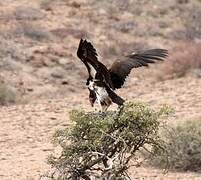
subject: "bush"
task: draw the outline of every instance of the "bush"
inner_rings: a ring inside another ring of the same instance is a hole
[[[16,92],[4,83],[0,82],[0,105],[7,105],[11,103],[15,103],[17,100]]]
[[[51,38],[51,33],[45,28],[39,25],[30,23],[22,23],[21,25],[22,33],[26,36],[32,39],[37,41],[50,40]],[[19,29],[18,31],[20,31]]]
[[[41,0],[40,7],[40,8],[48,11],[52,10],[52,2],[54,1],[50,0]]]
[[[171,30],[173,31],[169,33],[168,37],[175,39],[182,40],[193,41],[197,39],[201,39],[201,20],[200,22],[201,14],[201,3],[197,4],[198,5],[190,6],[178,6],[178,10],[180,11],[180,17],[183,22],[183,28],[180,27],[180,28],[176,30]],[[180,0],[177,2],[180,4],[185,4],[185,1],[186,0]],[[184,1],[183,3],[182,2],[183,1]]]
[[[190,42],[188,43],[183,43],[174,48],[174,49],[171,53],[170,51],[170,56],[168,60],[162,66],[162,73],[166,73],[164,74],[171,77],[180,77],[184,76],[190,71],[193,69],[200,69],[201,67],[201,53],[200,48],[201,50],[201,44],[193,43],[194,42]]]
[[[165,128],[162,133],[162,138],[164,143],[163,146],[165,147],[165,151],[161,151],[161,149],[156,148],[154,151],[155,154],[153,164],[164,168],[167,164],[172,169],[197,171],[201,169],[201,118],[198,119],[196,119],[189,121],[187,121],[181,124],[177,125],[173,127]]]
[[[48,160],[54,169],[52,174],[50,177],[53,179],[80,179],[80,178],[88,180],[95,178],[96,179],[124,179],[128,176],[127,171],[132,164],[130,162],[131,159],[137,163],[138,155],[139,150],[143,148],[147,144],[151,147],[160,147],[160,140],[158,136],[158,130],[159,124],[158,119],[162,114],[167,113],[168,108],[166,107],[161,108],[159,112],[156,112],[147,106],[141,103],[126,102],[122,107],[115,111],[109,111],[105,113],[88,113],[83,110],[73,110],[70,114],[70,119],[74,124],[71,129],[58,130],[54,136],[54,142],[61,146],[62,150],[61,155],[58,157],[51,155]]]
[[[129,43],[122,41],[115,41],[112,36],[111,39],[111,41],[115,42],[114,43],[109,45],[105,44],[102,45],[102,54],[105,59],[114,59],[121,54],[122,55],[127,55],[134,52],[139,50],[151,48],[146,44],[145,43],[133,42]]]
[[[200,22],[201,14],[201,7],[200,5],[196,7],[192,7],[189,11],[186,12],[188,12],[185,18],[185,22],[184,24],[186,28],[186,38],[192,40],[190,39],[194,39],[198,38],[201,39],[201,20]]]
[[[15,18],[18,20],[35,20],[42,19],[45,15],[38,9],[32,7],[26,6],[20,6],[16,8],[15,13]]]

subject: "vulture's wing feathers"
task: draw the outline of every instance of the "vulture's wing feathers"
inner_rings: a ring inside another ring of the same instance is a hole
[[[124,83],[126,78],[129,74],[133,68],[137,68],[143,66],[148,66],[149,63],[155,63],[155,61],[163,61],[168,55],[168,51],[164,49],[150,49],[152,50],[143,51],[142,53],[142,51],[128,55],[125,60],[120,61],[120,60],[114,62],[109,70],[113,84],[115,90],[116,89],[121,88]]]
[[[77,54],[77,55],[85,65],[88,71],[89,75],[89,77],[93,77],[94,75],[92,73],[93,69],[91,69],[90,65],[95,69],[96,69],[98,60],[97,56],[98,56],[95,48],[93,47],[91,43],[86,41],[86,40],[81,39],[78,47]]]
[[[98,61],[97,56],[98,56],[96,50],[91,43],[86,41],[86,40],[81,39],[78,47],[77,54],[77,55],[82,61],[87,60],[88,60],[93,62]]]
[[[110,74],[108,70],[105,65],[98,61],[98,56],[96,50],[91,43],[86,40],[81,39],[79,44],[77,52],[77,56],[80,58],[87,68],[88,72],[89,72],[89,76],[95,79],[103,81],[107,84],[108,84],[109,87],[113,88],[113,85],[111,79]],[[96,71],[95,72],[93,75],[92,70]],[[95,77],[94,75],[95,73]]]

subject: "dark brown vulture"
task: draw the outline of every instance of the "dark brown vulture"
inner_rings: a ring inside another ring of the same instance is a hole
[[[152,49],[144,51],[140,51],[126,56],[121,60],[116,61],[112,64],[110,68],[108,68],[98,60],[98,56],[96,50],[91,43],[86,40],[81,39],[77,51],[77,55],[85,65],[88,71],[89,76],[86,84],[89,90],[89,99],[92,106],[96,100],[102,107],[102,111],[106,111],[109,106],[113,103],[115,103],[119,105],[123,105],[124,100],[113,91],[122,87],[127,77],[133,68],[137,68],[143,66],[148,66],[149,63],[154,63],[157,61],[163,61],[168,55],[168,51],[165,49]]]

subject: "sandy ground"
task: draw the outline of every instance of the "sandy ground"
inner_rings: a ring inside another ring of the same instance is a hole
[[[49,168],[46,163],[46,159],[49,154],[56,149],[51,143],[51,137],[55,129],[71,126],[68,120],[68,111],[76,106],[82,106],[91,111],[88,101],[87,103],[87,92],[85,89],[83,92],[72,97],[66,97],[65,99],[43,100],[24,105],[20,105],[5,107],[1,107],[0,112],[0,160],[1,164],[0,169],[0,180],[22,180],[39,179],[41,174],[42,174]],[[144,101],[153,106],[159,106],[160,104],[167,103],[175,107],[176,113],[169,118],[168,122],[172,123],[195,117],[201,116],[201,79],[189,76],[189,77],[155,83],[149,83],[147,80],[146,84],[142,84],[142,82],[134,81],[129,86],[127,85],[119,93],[128,99],[130,98]],[[131,169],[130,174],[131,172],[133,178],[142,179],[201,179],[201,174],[191,173],[187,173],[169,172],[164,174],[162,170],[159,170],[148,167],[140,167],[136,169]]]

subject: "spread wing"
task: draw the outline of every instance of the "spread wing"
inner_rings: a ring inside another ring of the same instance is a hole
[[[103,81],[109,85],[109,87],[113,88],[113,86],[109,71],[108,70],[105,65],[98,61],[98,56],[96,50],[91,43],[86,40],[81,39],[78,47],[77,54],[77,55],[85,65],[87,68],[89,74],[89,78],[96,79],[102,81]]]
[[[133,68],[137,68],[143,66],[148,66],[149,63],[154,63],[157,61],[163,61],[168,55],[168,51],[164,49],[152,49],[146,51],[134,53],[130,55],[126,56],[126,59],[121,61],[116,61],[114,62],[109,70],[114,88],[115,89],[121,88],[125,81],[127,77]]]
[[[85,65],[89,74],[90,79],[91,78],[95,78],[94,75],[95,77],[94,73],[97,73],[92,71],[95,71],[97,64],[98,59],[97,56],[98,56],[96,50],[92,45],[92,44],[86,41],[87,40],[80,39],[79,46],[78,45],[77,55]]]

